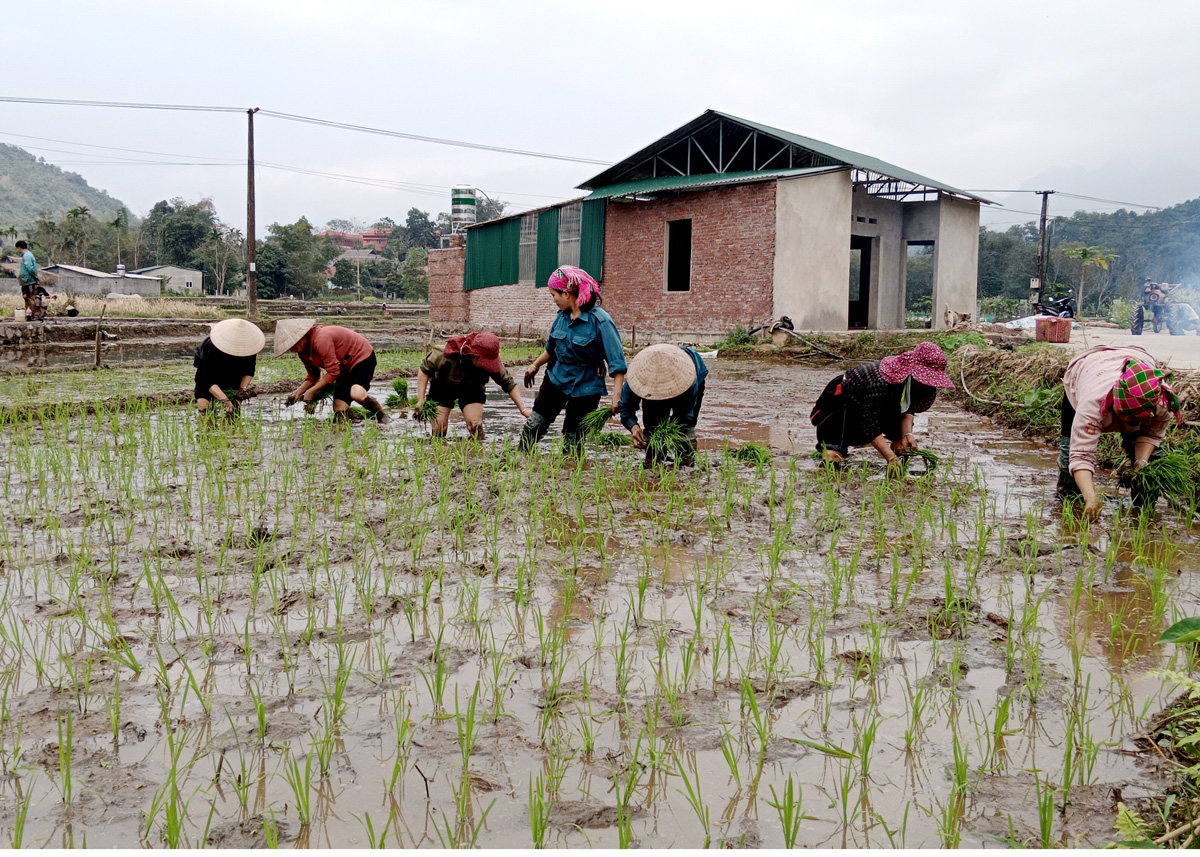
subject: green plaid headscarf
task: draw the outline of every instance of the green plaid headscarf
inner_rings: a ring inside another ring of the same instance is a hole
[[[1177,423],[1182,422],[1181,403],[1178,397],[1168,383],[1173,373],[1148,366],[1136,360],[1128,360],[1125,365],[1124,371],[1107,396],[1104,403],[1106,411],[1121,412],[1140,419],[1153,416],[1160,404],[1175,414]]]

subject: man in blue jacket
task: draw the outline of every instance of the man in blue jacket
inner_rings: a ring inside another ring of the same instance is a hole
[[[621,422],[630,433],[636,448],[646,448],[645,466],[650,469],[666,459],[667,450],[649,442],[656,427],[666,419],[673,419],[679,423],[685,438],[684,449],[677,450],[676,461],[682,465],[693,465],[696,448],[696,425],[703,398],[708,370],[703,360],[693,348],[669,344],[656,344],[643,349],[629,364],[618,408]],[[640,406],[645,427],[638,425],[636,413]]]

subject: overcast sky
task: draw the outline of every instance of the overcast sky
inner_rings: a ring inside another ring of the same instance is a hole
[[[721,2],[402,2],[398,0],[207,0],[203,3],[41,0],[7,21],[9,73],[1,94],[24,97],[254,107],[422,135],[616,162],[710,107],[862,152],[961,188],[979,190],[1009,206],[986,217],[999,228],[1031,218],[1039,198],[997,191],[1043,188],[1137,204],[1165,206],[1200,196],[1200,170],[1191,163],[1200,124],[1199,2],[1174,2],[1026,2]],[[573,188],[603,167],[435,145],[260,117],[256,122],[256,154],[259,162],[418,186],[403,190],[259,167],[257,184],[259,228],[305,216],[318,227],[334,217],[401,220],[412,205],[432,214],[449,209],[448,187],[462,181],[524,209],[579,195]],[[212,198],[223,221],[240,228],[245,222],[246,115],[9,104],[0,139],[83,175],[143,215],[159,198]],[[1054,197],[1050,211],[1115,210],[1117,205]]]

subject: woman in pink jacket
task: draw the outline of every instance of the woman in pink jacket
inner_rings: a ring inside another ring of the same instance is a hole
[[[1104,432],[1120,432],[1124,450],[1136,470],[1144,467],[1158,452],[1173,413],[1177,422],[1181,421],[1180,402],[1170,385],[1171,371],[1158,369],[1154,358],[1141,348],[1101,345],[1083,352],[1071,361],[1064,376],[1057,494],[1062,498],[1081,497],[1085,502],[1085,514],[1093,521],[1100,516],[1101,502],[1094,485],[1099,437]],[[1136,491],[1132,500],[1137,507],[1152,507],[1158,497],[1140,496]]]

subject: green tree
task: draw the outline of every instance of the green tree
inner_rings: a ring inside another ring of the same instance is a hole
[[[1077,298],[1078,302],[1081,327],[1083,326],[1082,318],[1083,314],[1084,286],[1086,272],[1089,267],[1097,267],[1107,271],[1112,261],[1118,258],[1117,254],[1110,253],[1105,246],[1076,246],[1064,250],[1064,255],[1080,261],[1080,280]],[[1088,344],[1087,340],[1086,327],[1083,327],[1084,345]]]
[[[435,242],[434,233],[436,225],[429,217],[429,213],[415,208],[410,209],[407,215],[404,230],[404,237],[407,247],[433,247]]]
[[[428,254],[424,248],[415,247],[410,250],[400,269],[400,293],[405,300],[417,302],[428,302],[429,281],[427,271]]]
[[[260,246],[271,246],[279,248],[286,259],[286,265],[279,271],[284,280],[276,286],[279,293],[295,293],[306,298],[315,297],[324,289],[328,262],[341,252],[331,242],[317,238],[309,221],[304,216],[293,224],[271,224],[268,228],[269,238]]]

